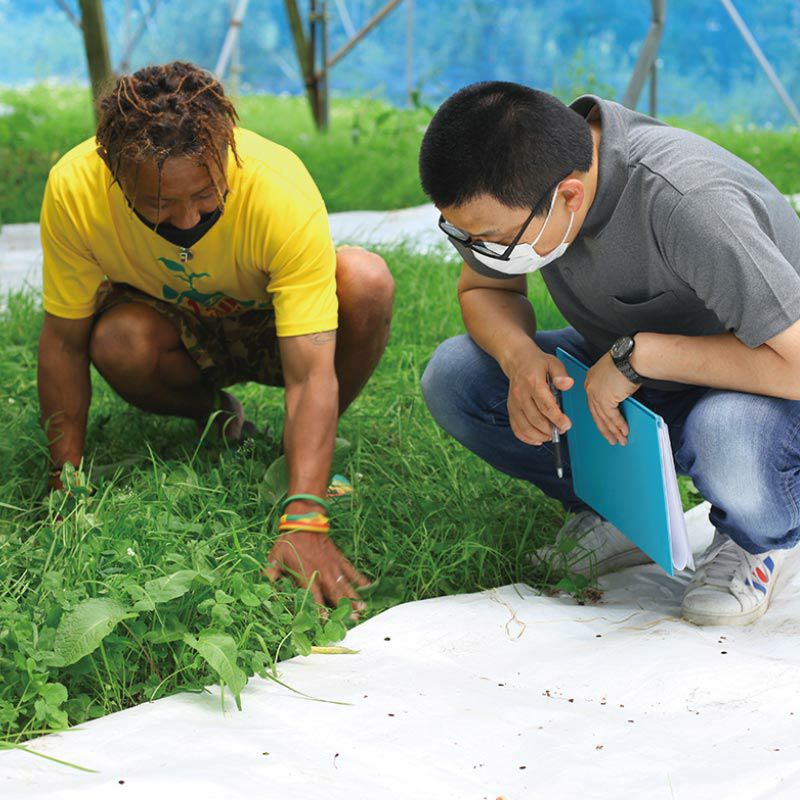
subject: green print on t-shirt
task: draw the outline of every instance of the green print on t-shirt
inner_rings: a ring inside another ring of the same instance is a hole
[[[210,293],[200,291],[194,287],[195,281],[209,276],[209,273],[199,273],[187,272],[183,264],[164,257],[157,258],[167,269],[178,274],[178,278],[187,284],[188,288],[180,292],[167,284],[163,284],[162,291],[164,299],[170,302],[187,304],[195,313],[203,313],[214,316],[221,314],[228,314],[249,309],[255,307],[255,300],[241,300],[230,297],[219,291]]]

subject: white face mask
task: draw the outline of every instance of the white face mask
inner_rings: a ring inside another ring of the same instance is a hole
[[[490,269],[510,275],[533,273],[541,269],[564,254],[569,245],[567,241],[574,219],[574,212],[571,212],[569,225],[562,241],[555,249],[546,255],[539,255],[534,248],[542,236],[552,213],[558,193],[559,184],[555,190],[547,216],[541,230],[532,243],[523,243],[516,245],[512,251],[508,260],[494,259],[473,250],[472,256]],[[483,242],[485,248],[501,256],[508,247],[490,242]]]

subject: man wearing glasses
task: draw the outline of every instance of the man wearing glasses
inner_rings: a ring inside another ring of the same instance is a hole
[[[682,616],[697,624],[748,624],[766,612],[783,551],[796,545],[800,532],[800,220],[778,190],[753,168],[711,142],[593,96],[580,97],[569,108],[545,93],[512,83],[488,82],[465,87],[444,103],[433,119],[421,145],[420,170],[423,187],[441,212],[440,227],[465,261],[457,289],[467,333],[439,345],[421,380],[426,401],[438,425],[495,468],[534,484],[574,513],[557,537],[578,540],[585,556],[571,566],[578,572],[599,574],[649,560],[616,529],[585,506],[573,492],[568,462],[563,480],[557,477],[550,439],[553,424],[565,433],[571,426],[547,385],[566,392],[573,383],[554,354],[559,346],[591,366],[585,386],[597,428],[611,444],[626,445],[628,430],[618,404],[633,394],[668,422],[677,472],[688,475],[712,506],[710,518],[717,532],[684,595]],[[555,303],[572,327],[538,332],[525,277],[539,270]]]

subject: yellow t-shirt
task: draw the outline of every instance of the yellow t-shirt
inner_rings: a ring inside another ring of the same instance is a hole
[[[236,142],[242,165],[240,169],[228,153],[227,177],[229,189],[223,214],[207,233],[190,248],[194,258],[182,263],[179,248],[142,223],[128,205],[123,192],[96,151],[95,139],[88,139],[63,156],[49,174],[41,212],[41,234],[44,257],[43,269],[44,309],[51,314],[72,320],[93,315],[97,290],[104,278],[132,285],[150,296],[182,305],[200,315],[219,316],[251,309],[274,309],[278,336],[295,336],[336,329],[338,311],[335,276],[336,259],[325,206],[317,188],[301,161],[290,151],[250,131],[236,129]]]

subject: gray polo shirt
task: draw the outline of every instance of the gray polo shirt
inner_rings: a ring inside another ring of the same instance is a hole
[[[597,357],[606,352],[617,337],[641,331],[706,336],[731,331],[749,347],[756,348],[800,319],[800,219],[782,194],[754,168],[722,148],[690,132],[674,128],[612,102],[584,95],[570,106],[586,118],[599,113],[601,124],[598,186],[595,199],[578,236],[563,256],[541,270],[554,302],[571,325],[585,337]],[[679,384],[653,383],[661,388],[679,388]]]

